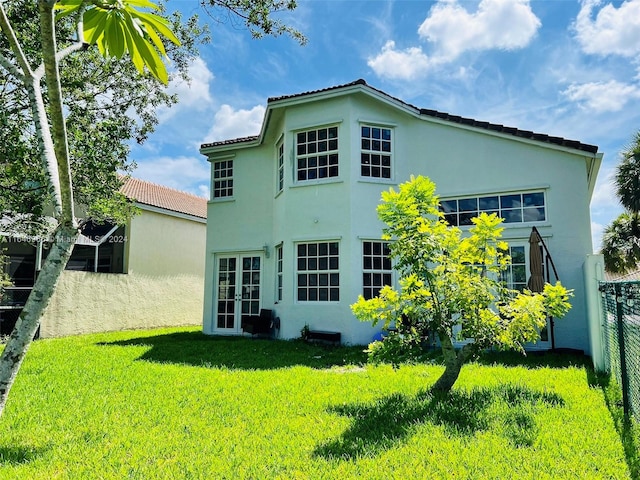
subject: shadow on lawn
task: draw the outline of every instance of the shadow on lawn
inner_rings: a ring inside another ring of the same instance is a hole
[[[552,351],[543,350],[539,351],[529,351],[525,356],[521,353],[513,351],[488,351],[481,354],[475,361],[480,364],[487,365],[519,366],[532,369],[548,367],[551,368],[565,368],[573,366],[580,367],[578,368],[591,366],[591,360],[580,351],[570,350],[560,350]]]
[[[138,359],[154,362],[184,364],[212,368],[246,369],[257,370],[269,370],[295,366],[304,366],[321,369],[350,364],[366,364],[366,356],[363,352],[363,347],[338,347],[306,343],[301,341],[277,341],[265,339],[253,339],[245,337],[231,337],[209,336],[199,332],[177,332],[174,333],[101,343],[106,346],[142,346],[151,347]]]
[[[37,457],[41,452],[40,450],[31,447],[9,446],[0,446],[0,466],[9,465],[17,465],[29,463]]]
[[[517,447],[533,446],[537,433],[534,416],[538,407],[562,407],[565,401],[555,393],[535,391],[523,386],[503,385],[498,387],[476,389],[469,391],[453,391],[447,394],[434,394],[424,392],[412,397],[396,394],[378,400],[371,404],[355,404],[330,407],[329,411],[352,418],[352,424],[339,438],[326,442],[315,449],[314,456],[330,459],[336,458],[352,460],[365,456],[370,457],[399,443],[415,432],[418,427],[427,423],[444,428],[447,436],[468,437],[479,431],[491,430],[501,434]]]
[[[625,417],[623,409],[622,396],[622,391],[616,381],[612,381],[611,375],[605,373],[595,372],[592,367],[587,369],[589,385],[595,388],[600,388],[603,392],[606,403],[611,416],[622,443],[627,464],[632,478],[636,479],[640,479],[640,423],[630,418]]]

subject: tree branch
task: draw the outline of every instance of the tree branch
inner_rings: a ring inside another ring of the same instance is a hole
[[[62,95],[56,49],[55,26],[53,8],[55,1],[51,0],[38,0],[38,6],[39,14],[45,76],[49,98],[50,116],[54,146],[58,167],[58,179],[61,197],[61,216],[60,220],[63,225],[70,226],[75,225],[71,170],[70,168],[68,140],[63,110]]]
[[[16,58],[23,71],[24,76],[33,77],[33,72],[17,38],[4,9],[4,4],[0,1],[0,28],[6,36],[11,49],[16,56]]]
[[[0,64],[20,82],[24,82],[24,76],[16,66],[6,57],[0,53]]]

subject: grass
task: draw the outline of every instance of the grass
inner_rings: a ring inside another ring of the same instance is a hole
[[[465,366],[452,394],[432,397],[426,390],[444,368],[436,364],[409,365],[398,368],[366,365],[361,348],[329,347],[293,342],[207,337],[190,328],[140,332],[124,332],[38,341],[32,346],[0,422],[0,479],[204,479],[284,479],[415,478],[632,479],[615,419],[608,410],[607,388],[597,381],[582,357],[550,355],[517,361],[515,356],[491,355]]]

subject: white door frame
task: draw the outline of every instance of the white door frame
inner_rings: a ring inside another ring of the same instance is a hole
[[[263,251],[222,252],[214,255],[214,296],[212,308],[212,331],[219,335],[238,335],[242,334],[241,325],[241,317],[248,314],[258,315],[262,305],[263,287],[263,268],[264,262]],[[222,281],[227,281],[227,285],[221,285]]]

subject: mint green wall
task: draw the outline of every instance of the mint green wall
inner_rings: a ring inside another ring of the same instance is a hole
[[[376,329],[355,320],[349,307],[361,292],[362,273],[361,240],[380,238],[382,226],[375,212],[382,191],[409,179],[411,174],[430,176],[442,197],[526,191],[532,189],[545,191],[548,219],[536,224],[551,251],[563,284],[575,290],[574,307],[566,319],[556,323],[556,346],[589,350],[582,266],[586,255],[592,252],[591,244],[586,153],[439,121],[422,117],[370,94],[361,93],[333,96],[328,92],[323,101],[293,100],[283,107],[275,106],[262,145],[217,147],[209,152],[210,158],[234,154],[234,200],[226,202],[210,201],[207,249],[207,278],[205,286],[204,331],[212,334],[214,254],[225,251],[260,250],[267,243],[272,254],[263,264],[263,308],[274,308],[282,321],[281,338],[298,337],[305,323],[316,329],[340,331],[344,342],[363,344],[370,341]],[[295,242],[334,240],[340,241],[341,302],[333,304],[299,303],[295,302]],[[339,124],[340,178],[299,185],[293,183],[295,131],[302,129]],[[389,181],[371,181],[360,176],[360,126],[362,122],[386,126],[393,129],[393,178]],[[284,247],[284,300],[275,306],[274,247],[281,242]],[[283,136],[285,144],[285,190],[276,194],[276,141]],[[532,224],[506,227],[504,236],[511,242],[527,242]]]

